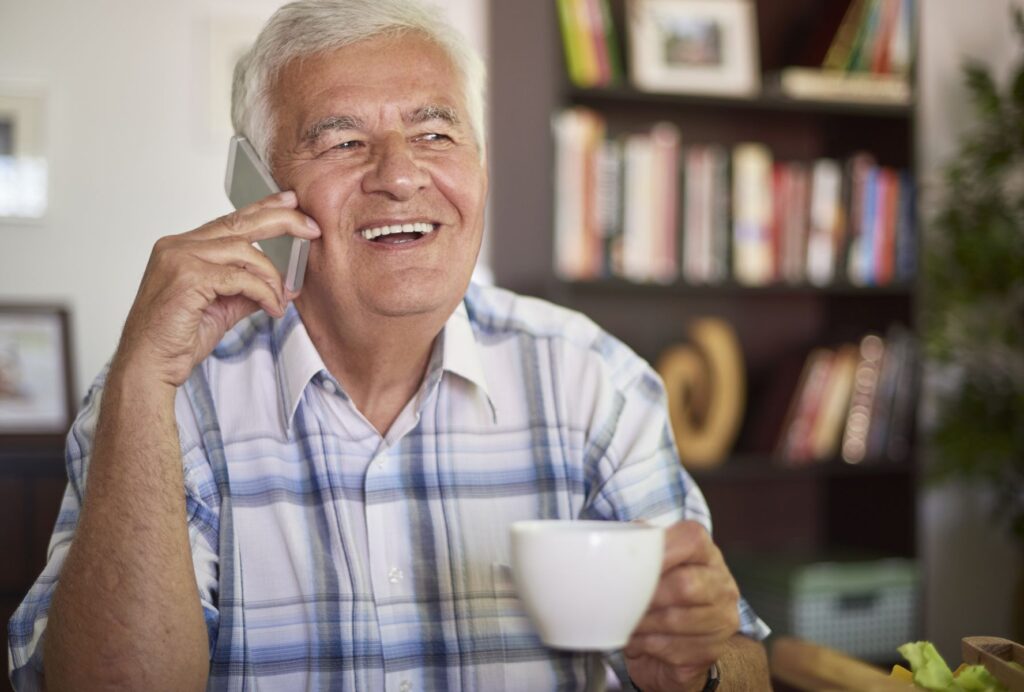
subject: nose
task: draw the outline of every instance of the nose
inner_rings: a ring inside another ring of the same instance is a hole
[[[372,150],[372,164],[363,179],[364,193],[383,193],[396,200],[402,201],[410,198],[429,183],[429,176],[418,164],[408,142],[399,133],[391,133],[375,144]]]

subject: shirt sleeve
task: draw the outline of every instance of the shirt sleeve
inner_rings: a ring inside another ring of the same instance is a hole
[[[584,513],[587,518],[623,521],[642,520],[664,526],[683,520],[695,520],[712,533],[712,518],[704,496],[695,482],[681,464],[670,425],[667,402],[663,383],[655,370],[633,355],[609,375],[616,386],[606,388],[610,402],[598,409],[606,412],[592,433],[587,448],[587,465],[593,475],[590,484],[592,488]],[[740,633],[762,641],[771,631],[741,597],[739,604]]]
[[[65,455],[68,483],[49,545],[45,567],[8,623],[8,659],[9,679],[14,689],[20,692],[42,690],[42,651],[51,599],[79,521],[106,373],[104,370],[93,384],[67,436]],[[217,492],[202,446],[198,442],[195,421],[183,392],[179,390],[175,403],[181,442],[189,536],[197,583],[212,646],[215,640],[218,617],[217,604]]]

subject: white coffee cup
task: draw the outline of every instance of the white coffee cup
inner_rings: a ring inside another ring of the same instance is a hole
[[[660,575],[664,546],[663,528],[639,522],[533,520],[514,522],[510,531],[513,575],[518,595],[544,643],[553,648],[577,650],[614,650],[624,646],[650,603]]]

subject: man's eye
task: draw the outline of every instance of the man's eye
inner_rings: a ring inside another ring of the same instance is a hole
[[[345,150],[357,148],[363,143],[357,140],[350,140],[341,142],[332,146],[332,149],[338,149]]]
[[[419,137],[420,141],[437,142],[442,142],[451,141],[451,137],[447,135],[439,133],[427,133]]]

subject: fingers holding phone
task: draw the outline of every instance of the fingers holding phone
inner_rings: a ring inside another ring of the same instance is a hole
[[[151,373],[161,381],[176,387],[183,383],[195,365],[207,356],[228,330],[244,317],[260,309],[278,317],[282,315],[290,297],[278,269],[269,257],[252,246],[253,242],[280,237],[308,242],[321,234],[315,223],[298,209],[294,192],[285,192],[271,196],[189,232],[160,239],[155,245],[124,329],[115,361],[142,365],[137,371]]]

